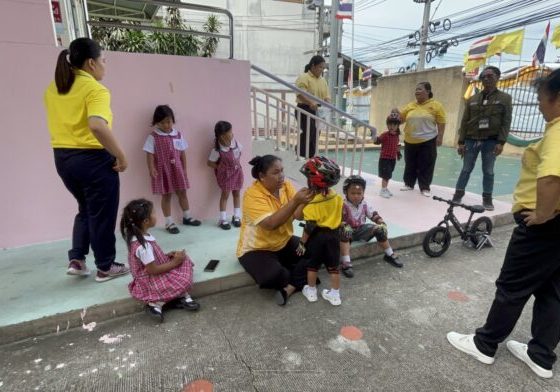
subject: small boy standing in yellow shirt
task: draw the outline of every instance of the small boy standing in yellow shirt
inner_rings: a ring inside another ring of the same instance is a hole
[[[335,162],[323,156],[310,158],[299,171],[307,177],[309,189],[316,193],[311,202],[304,206],[300,206],[294,214],[296,219],[305,220],[304,232],[297,253],[307,260],[307,282],[302,291],[303,295],[311,302],[317,302],[317,290],[316,285],[318,270],[324,263],[331,279],[331,290],[326,289],[322,290],[322,297],[333,305],[337,306],[341,304],[340,293],[339,261],[340,249],[339,243],[340,239],[339,231],[342,215],[343,199],[331,187],[337,184],[340,179],[340,168]]]

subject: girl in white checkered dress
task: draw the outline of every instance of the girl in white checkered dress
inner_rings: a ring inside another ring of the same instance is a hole
[[[165,219],[165,229],[172,234],[178,234],[179,230],[171,216],[171,199],[174,192],[177,196],[180,206],[183,211],[183,224],[193,226],[199,226],[202,222],[191,217],[189,210],[189,204],[186,191],[189,187],[187,175],[186,156],[185,152],[188,146],[181,132],[173,128],[175,121],[174,114],[171,108],[165,104],[156,107],[153,117],[152,124],[155,128],[145,142],[143,149],[147,154],[147,162],[152,184],[152,193],[161,195],[161,205]]]
[[[235,140],[232,129],[232,125],[226,121],[220,121],[216,123],[214,131],[215,135],[215,146],[211,151],[208,160],[208,165],[214,169],[217,181],[221,190],[220,205],[219,203],[220,212],[219,227],[228,231],[231,227],[228,220],[226,211],[227,205],[227,201],[231,192],[233,196],[234,212],[231,222],[236,227],[241,227],[240,196],[240,191],[243,185],[243,173],[240,161],[242,147],[240,143]]]
[[[163,322],[163,306],[167,304],[172,307],[190,310],[198,310],[200,305],[190,297],[189,292],[192,286],[193,274],[193,263],[184,250],[164,253],[148,230],[156,225],[156,219],[151,201],[143,199],[130,201],[123,211],[120,226],[121,233],[126,242],[129,253],[128,260],[133,279],[128,286],[130,294],[135,298],[145,303],[147,312],[158,320]]]

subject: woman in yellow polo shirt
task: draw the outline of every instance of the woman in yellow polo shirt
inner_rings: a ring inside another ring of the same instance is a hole
[[[100,47],[96,42],[88,38],[80,38],[73,41],[70,46],[59,54],[55,72],[55,79],[48,87],[44,95],[44,100],[56,167],[58,173],[66,187],[78,202],[78,213],[75,217],[72,238],[72,247],[68,253],[69,265],[67,271],[69,275],[87,276],[90,272],[86,266],[85,260],[91,244],[97,269],[96,281],[102,282],[128,273],[129,269],[125,265],[115,262],[115,229],[119,200],[119,172],[126,170],[127,164],[125,155],[111,132],[112,116],[109,90],[100,83],[105,74],[105,60]]]
[[[504,341],[513,330],[528,300],[534,295],[531,330],[528,345],[510,339],[506,346],[512,354],[523,362],[541,378],[553,377],[552,368],[556,358],[554,351],[560,339],[560,111],[560,68],[537,83],[539,108],[547,123],[543,137],[540,141],[527,147],[523,155],[520,176],[514,192],[513,214],[517,225],[513,231],[499,276],[496,281],[497,291],[484,326],[476,330],[476,334],[466,335],[451,332],[446,336],[453,346],[486,364],[493,363],[498,344]]]
[[[405,150],[404,148],[405,166],[403,178],[404,184],[402,191],[408,191],[413,190],[417,180],[421,194],[431,198],[430,188],[433,176],[437,155],[437,147],[441,146],[445,129],[446,117],[442,104],[434,99],[430,82],[417,83],[415,91],[416,100],[408,104],[399,111],[406,124],[404,130]]]
[[[284,178],[283,166],[280,158],[272,155],[254,157],[249,163],[253,166],[251,172],[256,181],[244,192],[242,207],[242,222],[237,250],[237,256],[242,266],[262,288],[277,290],[276,300],[279,305],[284,305],[288,297],[296,291],[301,290],[306,283],[306,263],[295,253],[299,243],[299,237],[293,235],[293,215],[299,205],[308,203],[314,196],[306,187],[296,192],[292,184]]]
[[[330,102],[330,97],[326,80],[321,76],[326,66],[324,57],[317,55],[312,57],[309,63],[305,67],[304,73],[297,78],[295,86],[324,101]],[[301,131],[299,138],[299,156],[312,157],[316,154],[317,133],[315,119],[309,118],[309,143],[307,140],[307,120],[308,116],[304,113],[295,112],[299,123]],[[313,115],[317,114],[318,105],[317,102],[299,93],[296,98],[298,108]],[[309,152],[307,155],[307,144],[309,144]]]

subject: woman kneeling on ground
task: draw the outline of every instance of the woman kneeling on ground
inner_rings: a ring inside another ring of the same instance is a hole
[[[295,292],[301,290],[306,283],[306,263],[295,253],[299,243],[299,237],[293,235],[293,215],[298,206],[308,203],[313,198],[313,193],[305,187],[296,192],[294,186],[284,178],[284,173],[281,159],[272,155],[256,156],[249,162],[252,166],[251,174],[257,180],[244,192],[242,207],[242,222],[237,251],[237,256],[242,266],[262,289],[277,289],[276,300],[279,305],[285,305],[289,296]]]

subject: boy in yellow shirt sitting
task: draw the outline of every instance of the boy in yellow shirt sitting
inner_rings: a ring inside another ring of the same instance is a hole
[[[331,187],[337,184],[340,179],[340,168],[335,162],[323,156],[310,158],[299,171],[306,176],[308,181],[308,187],[316,194],[311,202],[298,208],[294,214],[296,219],[305,220],[304,232],[298,248],[298,254],[303,256],[307,261],[307,282],[302,291],[303,295],[311,302],[317,302],[317,290],[316,286],[318,270],[324,263],[331,279],[331,290],[326,289],[322,290],[322,297],[333,305],[337,306],[341,304],[339,289],[340,285],[339,268],[340,240],[339,229],[342,217],[343,199]]]

